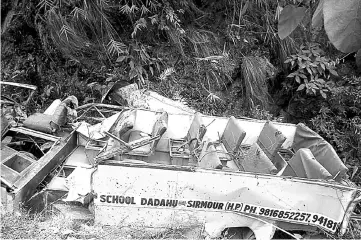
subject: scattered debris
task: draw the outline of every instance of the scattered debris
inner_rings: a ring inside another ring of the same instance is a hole
[[[26,108],[31,100],[37,88],[37,87],[33,85],[23,84],[12,82],[6,82],[0,81],[1,87],[1,101],[0,99],[1,106],[1,117],[2,115],[1,121],[5,120],[9,123],[5,123],[14,127],[20,122],[24,121],[27,117]]]
[[[138,88],[137,84],[131,84],[125,87],[117,88],[118,84],[116,84],[104,95],[103,100],[109,97],[118,104],[127,106],[131,108],[138,108],[147,109],[155,111],[165,111],[170,114],[182,113],[187,114],[193,114],[196,112],[190,108],[184,103],[179,101],[175,101],[160,95],[159,94],[149,90],[139,89]]]
[[[75,96],[70,96],[63,101],[59,103],[56,99],[51,106],[45,111],[47,113],[36,113],[28,117],[23,123],[24,127],[35,130],[47,133],[54,133],[60,130],[61,127],[65,126],[65,124],[71,120],[75,119],[77,116],[75,109],[78,105],[78,101]]]
[[[234,231],[243,236],[253,236],[259,239],[271,239],[277,230],[298,238],[293,231],[302,231],[310,235],[321,231],[340,236],[344,234],[356,204],[361,201],[361,189],[348,183],[345,166],[333,149],[325,140],[302,124],[296,125],[249,119],[226,118],[202,115],[154,93],[136,89],[135,84],[121,89],[114,89],[108,93],[117,96],[122,103],[127,102],[131,106],[116,106],[104,104],[88,104],[80,107],[75,97],[54,101],[45,112],[32,115],[12,127],[2,120],[1,167],[1,192],[2,204],[17,211],[21,205],[33,211],[53,210],[71,219],[92,220],[97,224],[132,226],[166,229],[176,226],[194,229],[204,226],[204,234],[212,238]],[[142,108],[138,108],[137,102],[132,98],[142,96]],[[60,233],[69,236],[74,232],[70,230]]]

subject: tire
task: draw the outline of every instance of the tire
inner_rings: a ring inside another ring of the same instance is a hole
[[[233,228],[228,228],[223,231],[223,237],[227,239],[256,239],[254,232],[249,228],[247,227],[235,227]]]

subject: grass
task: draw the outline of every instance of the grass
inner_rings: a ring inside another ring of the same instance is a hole
[[[249,108],[255,108],[255,106],[260,105],[263,109],[267,109],[268,103],[268,99],[267,78],[272,72],[274,68],[270,62],[266,58],[258,57],[254,57],[248,56],[243,58],[242,62],[241,67],[243,78],[244,99]]]
[[[137,226],[129,226],[127,227],[117,226],[95,225],[93,221],[75,221],[62,215],[53,213],[49,211],[44,215],[34,214],[30,215],[28,212],[16,213],[12,213],[1,208],[1,232],[0,239],[62,239],[70,240],[75,239],[88,239],[92,240],[97,239],[208,239],[202,233],[203,227],[199,226],[189,229],[183,229],[178,227],[180,224],[176,222],[172,223],[172,228],[161,231],[157,230],[148,231],[141,227]],[[361,224],[357,221],[351,221],[347,231],[342,239],[361,239]],[[278,239],[287,237],[276,231],[275,238]],[[323,238],[327,235],[316,235]],[[328,239],[336,239],[332,237]]]
[[[48,212],[44,215],[34,214],[30,214],[26,212],[18,213],[12,213],[1,208],[1,239],[86,239],[205,239],[201,235],[201,229],[198,228],[187,231],[190,229],[180,229],[176,227],[161,231],[145,231],[144,228],[136,227],[106,226],[104,225],[95,225],[93,221],[75,221],[58,214]]]

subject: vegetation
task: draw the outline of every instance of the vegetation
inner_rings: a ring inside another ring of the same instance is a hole
[[[350,78],[344,77],[343,82],[338,84],[331,89],[331,93],[329,98],[321,103],[320,106],[319,113],[311,119],[311,126],[332,143],[346,163],[351,167],[352,171],[351,177],[356,183],[360,184],[361,180],[361,176],[357,172],[360,164],[361,154],[361,83],[361,77],[354,77]]]
[[[1,210],[1,211],[1,218],[2,222],[1,227],[1,238],[4,239],[178,239],[182,238],[191,239],[204,239],[201,234],[199,229],[185,235],[186,229],[177,229],[177,228],[160,231],[146,232],[143,228],[137,227],[128,227],[110,226],[94,225],[93,220],[75,221],[63,215],[50,212],[51,211],[41,214],[33,214],[31,215],[25,212],[18,214],[14,214]]]
[[[4,1],[1,7],[2,17],[2,69],[2,80],[34,84],[38,87],[38,92],[31,105],[31,111],[41,111],[55,99],[73,95],[78,97],[80,104],[99,101],[104,93],[115,84],[137,83],[142,87],[150,88],[170,98],[186,102],[192,107],[208,114],[244,116],[297,123],[301,121],[310,124],[323,136],[332,142],[339,153],[350,159],[349,163],[358,166],[360,159],[360,148],[357,144],[360,138],[359,111],[359,100],[360,96],[357,65],[359,54],[351,53],[358,51],[360,41],[359,17],[360,7],[356,0],[350,0],[339,8],[331,8],[329,4],[336,4],[334,0],[285,0],[281,1],[251,0],[238,1],[152,0],[71,1],[59,0]],[[346,20],[332,27],[332,16],[337,16]],[[347,36],[333,34],[346,26]],[[337,48],[349,55],[344,56]]]
[[[290,63],[290,67],[291,73],[286,77],[292,80],[284,83],[284,88],[288,91],[293,91],[297,86],[296,92],[302,95],[302,91],[307,95],[315,96],[319,94],[326,99],[327,95],[331,88],[330,74],[337,76],[337,72],[333,69],[335,64],[325,57],[321,56],[322,52],[318,45],[312,44],[307,48],[302,46],[297,54],[290,56],[284,63]]]
[[[358,0],[341,1],[337,0],[280,0],[276,1],[260,0],[225,1],[209,0],[110,0],[86,1],[46,0],[5,0],[1,6],[1,48],[2,54],[1,71],[2,81],[12,81],[37,85],[38,91],[31,103],[30,112],[41,111],[55,99],[75,95],[81,104],[100,101],[104,93],[115,84],[137,83],[142,87],[152,89],[167,97],[184,102],[205,114],[242,116],[297,123],[303,121],[332,143],[334,147],[350,168],[350,176],[355,183],[361,184],[361,88],[361,31],[360,26],[361,6]],[[336,16],[344,20],[335,23]],[[345,34],[340,33],[345,28]]]

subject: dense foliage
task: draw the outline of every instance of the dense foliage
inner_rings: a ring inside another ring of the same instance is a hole
[[[321,107],[319,111],[319,114],[312,118],[311,120],[313,127],[334,144],[340,152],[341,155],[347,163],[352,163],[353,166],[361,157],[361,81],[361,77],[346,78],[346,76],[341,83],[331,89],[331,96],[325,101],[321,103]]]
[[[304,90],[305,94],[313,96],[320,95],[324,98],[327,98],[327,94],[331,89],[330,73],[336,76],[338,75],[334,69],[335,63],[330,61],[330,60],[322,55],[322,51],[317,44],[310,44],[309,48],[302,46],[297,54],[291,55],[284,63],[290,63],[290,67],[291,73],[286,77],[291,79],[291,82],[284,82],[284,89],[291,91],[297,86],[296,93],[300,93]]]
[[[136,83],[173,99],[187,102],[190,106],[206,114],[244,116],[290,122],[306,122],[332,143],[349,165],[358,166],[361,160],[360,101],[360,81],[353,52],[345,56],[333,46],[337,40],[329,37],[333,29],[328,20],[333,13],[328,9],[332,0],[282,0],[276,1],[260,0],[226,1],[208,0],[110,0],[87,1],[47,0],[2,1],[1,12],[2,36],[2,80],[34,84],[38,86],[38,92],[32,103],[31,111],[40,111],[55,99],[73,95],[77,96],[81,104],[98,101],[107,90],[115,84]],[[352,25],[361,15],[347,18],[357,34],[357,25]],[[347,38],[341,38],[342,46],[347,46]],[[351,12],[357,13],[358,7]],[[355,58],[360,59],[361,52]],[[353,3],[359,0],[348,0]]]

